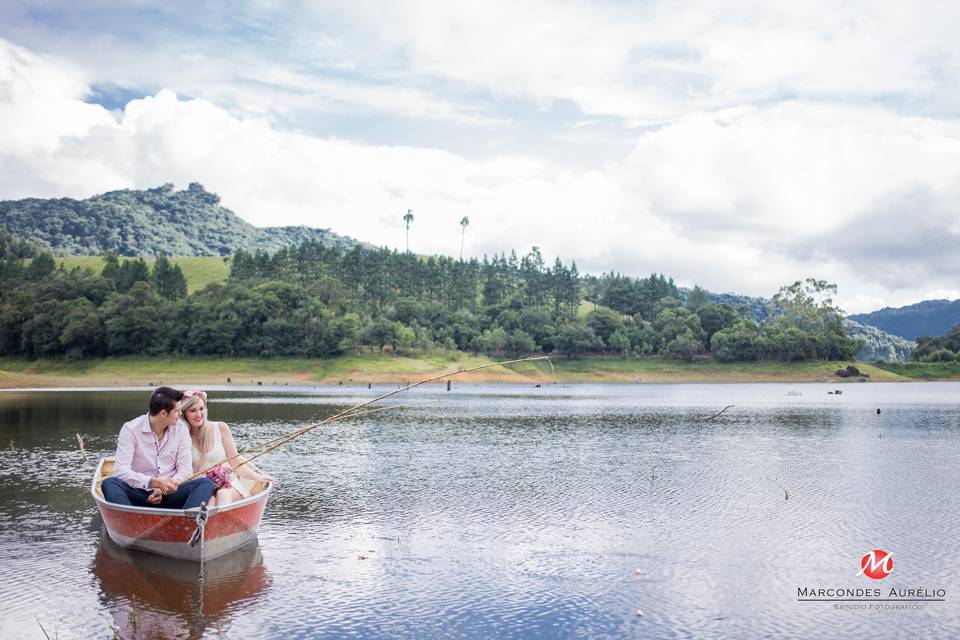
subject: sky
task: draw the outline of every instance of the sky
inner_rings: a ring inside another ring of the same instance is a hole
[[[411,209],[410,251],[434,254],[473,257],[539,247],[548,260],[576,261],[581,272],[664,273],[682,285],[768,297],[784,285],[809,276],[837,283],[839,305],[851,313],[960,295],[960,43],[960,3],[919,0],[909,2],[711,0],[616,2],[521,1],[287,2],[0,1],[0,199],[89,196],[111,190],[200,182],[240,217],[258,226],[309,224],[378,245],[405,250],[404,212]]]

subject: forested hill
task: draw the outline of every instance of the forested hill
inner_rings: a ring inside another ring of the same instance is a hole
[[[220,204],[218,196],[197,183],[191,183],[187,189],[178,192],[170,183],[149,190],[127,190],[113,191],[82,200],[65,198],[0,201],[0,225],[18,237],[32,241],[42,248],[62,255],[94,255],[110,250],[122,256],[153,256],[162,253],[172,256],[227,256],[239,251],[273,251],[282,247],[298,245],[308,240],[348,249],[357,243],[328,230],[305,227],[254,227]]]
[[[909,360],[915,347],[913,342],[898,336],[892,335],[872,326],[862,324],[846,317],[844,324],[847,334],[861,342],[861,346],[857,354],[857,359],[863,361],[873,361],[882,360],[890,362]]]
[[[848,317],[860,323],[876,327],[888,333],[912,340],[920,336],[940,336],[946,334],[951,328],[960,323],[960,300],[931,300],[900,308],[884,308],[870,313],[852,315]]]

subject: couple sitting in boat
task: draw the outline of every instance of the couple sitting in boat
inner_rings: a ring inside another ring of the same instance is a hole
[[[104,498],[109,502],[123,505],[186,509],[194,508],[205,502],[209,506],[222,505],[250,496],[246,483],[272,480],[269,476],[258,473],[247,465],[238,465],[237,450],[229,427],[224,423],[207,421],[207,394],[198,390],[183,393],[167,386],[154,390],[149,403],[149,413],[124,424],[119,433],[114,474],[104,480],[101,486]],[[234,470],[227,460],[233,461],[238,471]]]

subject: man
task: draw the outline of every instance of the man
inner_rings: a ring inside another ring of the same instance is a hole
[[[204,478],[187,481],[193,473],[190,436],[187,426],[178,424],[182,393],[169,387],[160,387],[152,393],[149,404],[149,413],[124,424],[119,433],[114,474],[102,482],[102,492],[107,502],[135,506],[150,506],[175,509],[188,509],[200,506],[201,502],[209,502],[214,487],[211,480]]]

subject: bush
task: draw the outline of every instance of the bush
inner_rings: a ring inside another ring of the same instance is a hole
[[[509,334],[504,345],[506,352],[515,356],[532,353],[536,350],[536,344],[533,338],[524,331],[520,329],[516,329]]]
[[[760,357],[761,351],[760,336],[758,328],[752,323],[748,321],[742,321],[733,326],[722,329],[713,334],[710,344],[714,356],[718,361],[725,362],[748,361],[756,360]]]
[[[607,341],[609,349],[620,354],[625,358],[630,352],[631,344],[629,339],[625,333],[621,330],[618,330],[611,334]]]
[[[958,361],[958,355],[960,355],[953,352],[948,349],[938,349],[920,360],[921,362],[942,363],[950,363]]]
[[[693,358],[700,351],[702,344],[695,338],[690,330],[679,335],[664,346],[663,355],[669,358],[692,362]]]
[[[579,321],[575,321],[563,325],[558,333],[556,340],[556,347],[559,352],[569,357],[574,357],[580,354],[602,350],[604,346],[601,340],[588,325]]]

